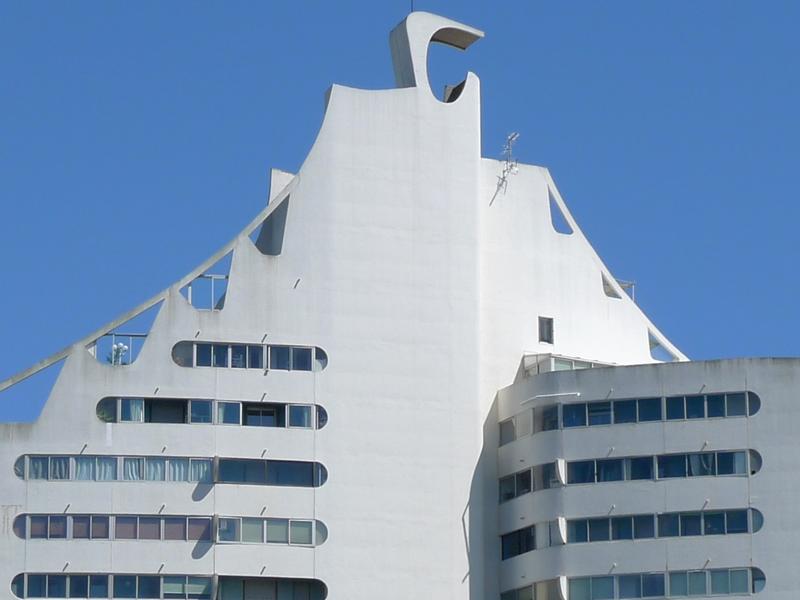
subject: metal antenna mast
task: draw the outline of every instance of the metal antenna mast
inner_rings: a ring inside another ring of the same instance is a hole
[[[513,156],[513,146],[521,134],[512,131],[507,137],[502,153],[504,161],[504,165],[501,173],[498,177],[497,187],[490,203],[490,207],[501,190],[505,194],[507,189],[508,181],[508,176],[517,174],[518,170],[517,161]]]

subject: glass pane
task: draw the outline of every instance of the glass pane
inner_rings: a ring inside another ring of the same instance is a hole
[[[689,476],[710,476],[715,475],[715,468],[714,453],[697,453],[697,454],[688,454],[688,472]]]
[[[51,457],[50,462],[50,480],[66,480],[70,479],[70,461],[69,457]]]
[[[12,593],[19,598],[25,598],[24,589],[24,574],[17,574],[12,581],[11,586]]]
[[[531,484],[531,470],[527,470],[516,474],[516,494],[517,496],[528,493],[532,491]]]
[[[312,428],[312,407],[307,405],[289,405],[289,423],[290,427]]]
[[[592,600],[612,600],[614,597],[614,577],[610,576],[606,576],[602,577],[591,577]]]
[[[749,589],[748,569],[732,569],[730,572],[730,593],[735,594],[739,593],[744,594],[748,593]]]
[[[311,348],[306,348],[294,347],[292,350],[292,370],[305,371],[312,371],[312,355]]]
[[[270,346],[270,369],[277,370],[289,370],[290,366],[290,348],[285,346]]]
[[[186,578],[185,576],[163,576],[163,595],[165,599],[181,599],[185,598]]]
[[[113,593],[115,598],[136,598],[136,576],[124,575],[115,575],[113,578]]]
[[[260,369],[263,368],[263,347],[261,346],[252,345],[248,347],[248,364],[249,368],[256,368]]]
[[[203,366],[210,367],[212,363],[212,345],[204,343],[197,343],[196,346],[196,366]]]
[[[188,518],[188,540],[193,541],[211,541],[212,537],[211,531],[212,527],[212,521],[208,518]]]
[[[190,404],[190,422],[196,424],[204,424],[212,422],[212,402],[207,400],[192,400]]]
[[[628,470],[629,468],[628,479],[633,480],[649,480],[653,479],[653,458],[649,456],[646,457],[636,457],[628,459],[627,458]]]
[[[48,479],[49,469],[49,457],[43,456],[31,456],[29,459],[29,471],[28,475],[30,479],[36,480],[41,479]]]
[[[189,576],[187,579],[187,585],[186,587],[188,599],[209,599],[211,592],[212,582],[211,578],[205,577],[197,577]]]
[[[623,467],[624,463],[623,459],[603,459],[596,461],[597,477],[597,482],[620,481],[624,479],[624,472]]]
[[[641,577],[638,575],[622,575],[618,577],[619,593],[619,597],[622,599],[641,598]]]
[[[594,481],[594,461],[578,461],[568,463],[568,484],[593,483]]]
[[[239,528],[240,520],[236,518],[220,518],[218,524],[218,537],[219,541],[236,542],[240,541],[240,530]]]
[[[241,538],[242,542],[251,543],[263,543],[264,539],[263,526],[263,519],[243,518],[241,524]]]
[[[617,540],[625,539],[626,540],[633,539],[633,522],[631,517],[616,517],[611,519],[612,539]]]
[[[663,597],[665,594],[665,581],[664,574],[660,573],[656,574],[644,574],[642,577],[642,598],[653,597]]]
[[[212,481],[212,463],[210,459],[191,459],[190,468],[190,480],[193,482],[207,483]]]
[[[669,593],[670,597],[683,596],[688,596],[688,584],[686,572],[673,572],[669,574]]]
[[[96,476],[95,472],[96,466],[96,459],[92,456],[79,456],[75,458],[76,468],[76,480],[94,480]]]
[[[666,398],[666,416],[668,420],[681,420],[685,418],[685,412],[684,397],[680,396],[681,397],[674,397]]]
[[[637,414],[636,401],[633,400],[614,401],[614,423],[618,424],[623,423],[634,423],[637,419]]]
[[[189,460],[180,458],[170,458],[168,463],[169,469],[169,476],[170,481],[188,481],[189,473]]]
[[[91,535],[92,539],[109,539],[110,531],[109,520],[109,516],[91,516],[91,524],[92,530]]]
[[[555,406],[544,407],[541,412],[541,431],[557,430],[559,428],[558,413],[558,405],[553,405]]]
[[[132,540],[137,538],[137,521],[136,517],[130,516],[117,516],[115,519],[115,539],[121,539]]]
[[[48,530],[48,520],[47,516],[30,516],[30,539],[46,539]]]
[[[139,517],[139,539],[146,540],[159,540],[161,537],[160,527],[161,523],[161,519],[157,517]]]
[[[27,517],[24,515],[19,515],[14,519],[12,528],[15,535],[22,539],[26,539],[27,535]]]
[[[583,519],[578,520],[569,520],[567,526],[567,535],[568,543],[579,543],[588,541],[588,525],[587,520]]]
[[[288,543],[289,539],[288,534],[288,520],[282,519],[267,519],[266,532],[266,538],[268,543]]]
[[[133,458],[125,457],[123,460],[123,472],[124,480],[142,480],[144,458]]]
[[[144,401],[140,398],[125,398],[121,400],[121,416],[120,420],[124,422],[142,422],[144,415]]]
[[[688,574],[689,594],[690,596],[695,595],[705,595],[707,590],[707,580],[705,572],[701,571],[702,572],[691,572]]]
[[[312,538],[313,522],[309,521],[292,521],[290,525],[290,542],[293,544],[312,545]]]
[[[576,578],[569,580],[569,600],[591,600],[591,586],[589,578]]]
[[[717,535],[725,533],[725,514],[721,512],[708,512],[703,515],[704,527],[704,535]]]
[[[513,475],[500,479],[499,486],[499,492],[500,502],[506,501],[515,498],[515,478]]]
[[[730,593],[729,573],[727,569],[723,569],[719,570],[711,570],[710,572],[711,594],[726,594]]]
[[[160,582],[161,578],[158,576],[138,576],[138,598],[143,599],[156,599],[160,598]]]
[[[50,516],[49,521],[49,537],[52,539],[61,539],[66,538],[67,522],[66,516]]]
[[[512,442],[516,439],[516,435],[514,423],[514,419],[509,419],[499,424],[499,431],[500,432],[499,439],[499,445],[502,446]]]
[[[265,461],[260,460],[240,459],[219,459],[219,481],[229,483],[241,483],[262,484],[266,483]]]
[[[586,426],[586,404],[582,403],[576,404],[565,404],[562,408],[562,414],[563,426],[566,427]]]
[[[686,413],[688,419],[701,419],[705,417],[705,404],[703,396],[686,396]]]
[[[726,402],[727,408],[726,413],[728,417],[737,416],[746,416],[746,396],[744,392],[740,393],[726,394]]]
[[[664,456],[658,456],[658,477],[661,479],[665,478],[686,477],[686,459],[685,455],[668,455]]]
[[[186,517],[168,517],[164,519],[164,540],[186,540]]]
[[[117,478],[117,457],[97,457],[96,472],[97,481],[115,481]]]
[[[588,404],[588,423],[590,426],[597,425],[604,425],[611,424],[611,402],[593,402]]]
[[[214,344],[212,354],[212,366],[217,367],[228,367],[228,350],[229,346],[225,344]]]
[[[658,516],[658,533],[659,537],[675,537],[679,535],[679,514],[663,514]]]
[[[27,576],[27,592],[26,596],[29,598],[42,598],[46,597],[46,575],[36,575],[32,574]]]
[[[244,345],[231,345],[231,366],[234,368],[247,368],[247,347]]]
[[[736,456],[736,452],[717,452],[717,471],[719,475],[728,475],[737,474]]]
[[[647,399],[642,399],[638,400],[638,418],[639,422],[658,421],[662,420],[661,403],[661,398],[649,398]]]
[[[104,575],[91,575],[89,579],[90,581],[90,598],[108,598],[108,576]]]
[[[748,532],[748,525],[747,510],[734,510],[732,511],[727,511],[726,516],[727,526],[726,530],[728,534],[739,533],[744,533]]]
[[[145,479],[149,481],[164,481],[166,477],[166,459],[160,458],[147,458],[145,462]]]
[[[236,403],[230,402],[218,402],[218,409],[217,422],[221,424],[227,424],[240,425],[240,416],[241,404],[237,402]]]
[[[725,396],[721,393],[716,395],[707,395],[706,400],[707,416],[710,418],[725,417]]]
[[[313,487],[314,483],[314,464],[310,462],[298,461],[283,461],[267,460],[266,484],[271,485],[307,487]]]
[[[680,515],[680,520],[681,536],[693,536],[701,534],[701,517],[700,513],[685,513]]]
[[[597,519],[588,519],[589,535],[589,541],[593,542],[600,541],[606,541],[610,539],[609,524],[609,519],[605,518],[601,518]]]
[[[85,575],[73,575],[69,577],[69,598],[89,598],[89,578]]]
[[[67,575],[48,575],[47,579],[48,591],[48,598],[66,598],[67,584]]]
[[[75,539],[90,539],[90,516],[72,516],[72,537]]]

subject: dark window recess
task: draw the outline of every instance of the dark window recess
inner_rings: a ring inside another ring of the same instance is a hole
[[[554,343],[554,323],[553,318],[540,316],[538,319],[539,335],[539,341],[542,342],[552,344]]]
[[[502,561],[533,550],[535,549],[535,526],[530,526],[501,536],[501,553]]]
[[[249,426],[272,427],[286,427],[286,404],[260,403],[245,403],[243,406],[243,424]]]
[[[273,370],[290,370],[290,347],[286,346],[270,346],[270,363],[269,368]]]

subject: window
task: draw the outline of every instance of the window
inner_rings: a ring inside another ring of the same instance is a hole
[[[725,394],[706,395],[706,410],[708,418],[726,417],[725,402]]]
[[[626,460],[626,464],[628,469],[628,480],[653,480],[653,458],[648,456],[649,457],[634,457]]]
[[[686,477],[686,456],[681,454],[682,455],[663,455],[657,457],[658,463],[658,475],[659,479],[680,477],[678,478]]]
[[[726,527],[726,533],[730,534],[735,533],[748,533],[748,510],[732,510],[730,511],[726,511],[725,515]],[[754,526],[754,531],[757,530]]]
[[[725,513],[721,512],[715,513],[708,513],[703,514],[704,530],[704,535],[719,535],[725,533]]]
[[[504,560],[526,553],[535,549],[535,526],[530,526],[501,536],[501,558]]]
[[[662,420],[661,402],[661,398],[647,398],[637,400],[638,408],[638,418],[639,422],[658,421]]]
[[[145,540],[161,540],[161,519],[158,517],[139,517],[138,525],[139,529],[139,535],[138,539]]]
[[[48,534],[49,539],[63,539],[67,537],[67,520],[66,516],[56,516],[54,515],[49,517],[49,530]]]
[[[89,578],[85,575],[71,575],[69,578],[69,598],[89,598]]]
[[[311,348],[301,347],[294,347],[291,349],[292,361],[292,370],[303,371],[312,371],[312,353]]]
[[[638,575],[622,575],[618,577],[619,592],[619,596],[621,599],[642,598],[642,587],[641,576],[637,574]]]
[[[562,407],[563,426],[566,428],[571,427],[585,426],[587,421],[586,412],[586,403],[578,403],[576,404],[567,404]]]
[[[746,458],[744,452],[719,452],[717,455],[717,469],[719,475],[742,475],[746,474]]]
[[[597,482],[619,481],[624,480],[623,459],[603,459],[596,461]]]
[[[215,367],[223,367],[223,368],[228,366],[228,354],[229,346],[225,344],[214,344],[212,348],[212,366]]]
[[[541,415],[541,424],[540,429],[535,429],[534,432],[543,431],[557,430],[559,426],[558,413],[558,408],[557,404],[552,406],[543,407],[537,410],[536,416]]]
[[[67,584],[67,575],[47,575],[47,590],[49,598],[66,598]]]
[[[666,416],[667,420],[681,420],[685,419],[685,409],[684,396],[674,397],[666,398]]]
[[[567,539],[568,543],[579,543],[588,541],[588,522],[584,519],[579,520],[570,520],[567,524]]]
[[[515,476],[513,475],[507,477],[501,478],[499,484],[499,492],[500,502],[508,501],[516,497],[515,484]]]
[[[263,362],[263,346],[249,345],[248,348],[248,368],[254,368],[261,369],[264,367]]]
[[[144,458],[123,457],[123,474],[124,480],[133,481],[143,479],[143,474]]]
[[[690,477],[697,476],[712,476],[716,474],[715,461],[714,453],[697,453],[697,454],[688,454],[688,474]]]
[[[655,597],[663,597],[665,594],[665,581],[664,576],[661,572],[657,574],[642,574],[642,598]]]
[[[514,441],[516,438],[515,428],[513,419],[508,419],[500,424],[500,440],[499,445],[502,446],[509,443]]]
[[[195,345],[196,349],[196,360],[195,362],[196,366],[205,366],[209,367],[212,366],[212,344],[204,343],[199,343]]]
[[[266,539],[267,543],[280,543],[285,544],[289,542],[289,521],[285,519],[266,519]]]
[[[231,368],[247,368],[247,345],[235,344],[231,346]]]
[[[126,599],[131,598],[136,598],[136,576],[128,575],[115,575],[113,579],[113,592],[115,598],[122,598]]]
[[[227,424],[238,425],[240,424],[241,404],[237,402],[217,402],[217,422],[220,424]]]
[[[91,535],[92,539],[109,539],[110,535],[109,517],[105,516],[92,516],[91,521]]]
[[[730,417],[739,416],[746,416],[747,412],[747,407],[746,394],[743,392],[737,393],[726,394],[726,416]]]
[[[701,419],[705,418],[705,405],[704,396],[686,396],[686,415],[688,419]]]
[[[186,524],[186,517],[165,517],[163,520],[164,536],[164,540],[184,541],[187,539]]]
[[[629,540],[633,539],[633,521],[632,517],[615,517],[611,519],[611,538],[614,540]]]
[[[32,516],[30,519],[30,539],[46,539],[48,534],[48,520],[47,516]]]
[[[655,537],[655,528],[653,515],[639,515],[633,517],[634,539],[646,539]]]
[[[163,458],[145,458],[145,480],[152,481],[166,481],[166,471],[167,473],[166,465],[167,461]]]
[[[539,316],[538,320],[539,334],[539,341],[545,343],[554,344],[554,335],[553,318]]]
[[[108,598],[108,576],[104,575],[90,575],[89,579],[90,591],[90,598]]]
[[[243,518],[241,521],[241,541],[245,543],[264,543],[264,522],[262,519],[252,518]]]
[[[115,519],[115,539],[120,540],[133,540],[137,539],[137,517],[129,517],[117,516]]]
[[[594,483],[595,479],[595,466],[594,461],[588,460],[590,461],[577,461],[568,463],[568,484],[590,483]]]
[[[245,411],[244,424],[248,426],[273,427],[285,427],[285,405],[259,403],[257,404],[245,404]]]
[[[70,480],[70,462],[69,457],[51,457],[49,471],[51,480]]]
[[[680,515],[680,536],[696,536],[701,535],[701,515],[698,513],[684,513]]]
[[[611,412],[611,402],[593,402],[588,404],[588,423],[590,426],[595,425],[607,425],[611,424],[612,413]]]
[[[290,370],[290,348],[286,346],[269,346],[270,365],[270,369],[277,370]]]
[[[90,539],[91,527],[91,516],[72,516],[72,537],[76,539]]]
[[[613,402],[614,410],[614,424],[629,423],[635,423],[637,420],[637,409],[635,400],[623,400]]]
[[[593,542],[610,540],[609,522],[609,518],[588,519],[589,541]]]
[[[516,485],[515,496],[523,495],[532,491],[532,482],[531,471],[529,468],[528,470],[520,472],[516,474]]]
[[[190,518],[188,520],[188,540],[193,541],[212,541],[212,522],[210,518]]]
[[[218,540],[225,542],[236,542],[240,541],[240,519],[236,518],[220,518],[218,524]]]
[[[144,419],[144,400],[141,398],[122,398],[120,404],[121,408],[120,415],[120,421],[125,422],[142,422]]]
[[[210,459],[190,459],[190,482],[208,483],[212,482],[212,463]]]
[[[191,423],[212,423],[212,402],[205,400],[193,400],[190,402],[191,410],[191,415],[190,419]]]
[[[678,537],[680,533],[680,523],[678,514],[672,513],[674,514],[664,514],[658,515],[658,537]]]
[[[138,576],[138,593],[137,597],[140,599],[156,599],[160,598],[160,590],[161,578],[158,576]]]
[[[312,407],[308,405],[289,405],[289,427],[312,428]]]

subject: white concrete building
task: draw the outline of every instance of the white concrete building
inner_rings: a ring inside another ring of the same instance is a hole
[[[798,467],[777,451],[792,440],[794,411],[788,385],[800,372],[796,361],[689,363],[632,301],[583,236],[545,168],[481,158],[480,81],[473,73],[438,99],[429,87],[426,62],[431,41],[465,49],[484,35],[479,30],[433,15],[416,11],[390,33],[397,88],[375,91],[332,86],[319,136],[298,174],[273,171],[269,204],[231,243],[170,288],[85,339],[0,385],[3,390],[57,361],[66,362],[37,422],[0,425],[0,595],[11,598],[189,598],[238,600],[563,599],[571,600],[751,593],[769,579],[767,598],[793,598],[789,555],[779,553],[800,523],[773,505],[793,487],[777,474]],[[157,314],[148,332],[126,329],[148,310]]]

